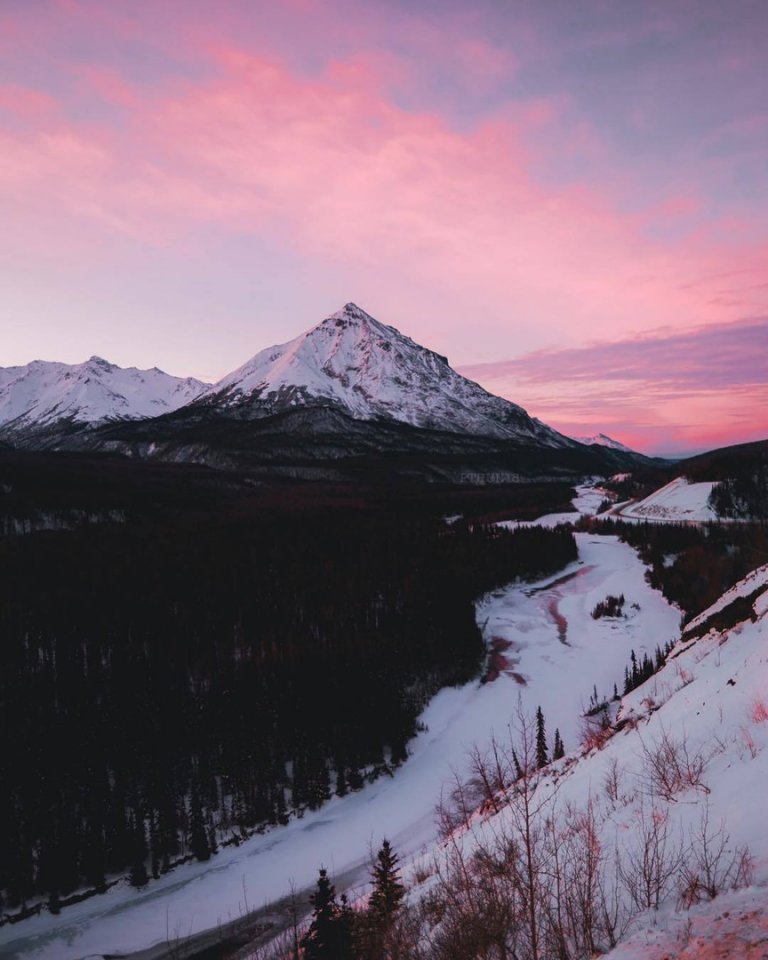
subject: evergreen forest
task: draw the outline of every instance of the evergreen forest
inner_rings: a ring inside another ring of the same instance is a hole
[[[422,709],[439,688],[478,677],[486,654],[473,609],[477,597],[511,580],[540,578],[577,557],[572,533],[530,527],[511,531],[463,521],[450,524],[433,512],[389,503],[382,506],[303,502],[296,508],[289,495],[258,510],[236,499],[225,509],[153,514],[133,521],[0,539],[0,898],[0,916],[25,915],[45,903],[54,912],[84,892],[98,892],[123,875],[138,887],[188,859],[206,860],[219,848],[359,787],[404,761]]]

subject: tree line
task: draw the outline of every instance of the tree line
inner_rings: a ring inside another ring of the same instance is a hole
[[[589,517],[580,519],[575,528],[602,534],[617,535],[636,549],[643,562],[649,566],[646,576],[649,585],[662,592],[667,599],[681,608],[685,623],[715,602],[723,593],[759,565],[768,561],[768,528],[759,524],[709,524],[698,526],[683,524],[650,522],[634,523]]]

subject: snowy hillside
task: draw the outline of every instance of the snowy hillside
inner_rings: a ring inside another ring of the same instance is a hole
[[[0,368],[0,431],[10,434],[32,428],[50,427],[61,421],[94,424],[110,420],[152,417],[174,410],[196,398],[207,386],[196,379],[173,377],[158,369],[121,368],[98,357],[91,357],[87,362],[73,365],[55,362],[34,361],[24,366]]]
[[[584,445],[597,445],[628,453],[635,453],[632,449],[618,441],[613,439],[602,433],[598,433],[591,436],[580,436],[571,438]]]
[[[484,928],[503,922],[493,910],[493,894],[515,896],[515,877],[485,870],[481,864],[497,862],[504,845],[532,838],[533,866],[540,900],[542,940],[546,931],[563,934],[578,955],[596,950],[618,960],[660,960],[665,957],[763,957],[768,920],[768,833],[765,829],[765,759],[768,748],[768,566],[762,566],[691,623],[656,674],[607,709],[605,726],[596,719],[591,733],[585,728],[581,748],[498,796],[496,813],[487,808],[416,863],[411,876],[422,879],[411,898],[447,896],[448,911],[427,935],[439,938],[453,928],[451,912],[462,912],[449,897],[462,889],[465,909],[485,910]],[[523,809],[536,810],[534,833],[526,833]],[[572,925],[568,917],[574,918],[587,916],[588,930]],[[528,956],[525,927],[516,955]],[[476,885],[475,902],[468,905],[471,885]]]
[[[390,326],[380,323],[350,302],[315,327],[287,343],[261,351],[248,362],[211,387],[195,406],[218,408],[235,417],[256,418],[321,401],[335,406],[357,420],[393,420],[423,428],[493,437],[524,440],[553,447],[573,447],[573,442],[531,417],[518,405],[488,393],[479,385],[457,374],[443,357],[419,345]]]
[[[643,499],[635,503],[617,506],[611,513],[624,519],[644,520],[667,522],[705,522],[717,520],[716,515],[707,501],[715,483],[711,482],[691,483],[684,478],[677,478]]]

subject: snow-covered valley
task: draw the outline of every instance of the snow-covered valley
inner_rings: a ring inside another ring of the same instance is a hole
[[[569,753],[577,748],[581,716],[596,686],[599,696],[609,695],[622,678],[632,650],[649,653],[677,635],[680,614],[644,582],[644,569],[633,550],[615,538],[578,534],[579,561],[539,584],[510,585],[486,597],[476,612],[488,643],[498,651],[496,680],[441,691],[423,714],[424,729],[410,745],[410,758],[391,778],[384,778],[345,798],[334,798],[322,808],[236,847],[226,848],[208,863],[184,866],[137,892],[124,881],[107,893],[66,909],[59,917],[46,913],[19,924],[0,927],[0,956],[67,959],[129,952],[221,924],[259,905],[311,884],[321,863],[354,888],[366,879],[369,848],[387,835],[406,862],[431,850],[437,834],[434,810],[444,784],[466,767],[468,749],[504,732],[519,704],[529,713],[542,706],[550,737],[558,727]],[[591,613],[597,602],[622,591],[627,601],[627,619],[593,620]],[[581,511],[593,510],[600,495],[584,488],[576,501]]]

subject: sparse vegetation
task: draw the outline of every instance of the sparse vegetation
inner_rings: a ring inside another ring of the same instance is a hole
[[[617,535],[637,550],[643,562],[650,567],[645,576],[650,586],[661,591],[668,600],[680,607],[686,623],[716,601],[722,594],[768,558],[768,526],[757,524],[711,524],[699,526],[669,523],[628,523],[618,520],[584,517],[576,524],[576,529],[602,534]]]
[[[473,763],[482,782],[498,782],[499,755],[508,758],[508,770],[516,769],[514,781],[502,788],[497,809],[488,807],[468,824],[452,829],[435,855],[433,870],[420,872],[429,890],[398,901],[382,936],[374,942],[360,939],[372,912],[377,886],[367,906],[359,903],[352,914],[353,944],[350,960],[588,960],[615,947],[637,915],[675,900],[684,908],[752,882],[752,859],[747,847],[733,847],[723,820],[713,826],[706,801],[699,821],[686,834],[675,821],[675,795],[686,786],[701,786],[702,769],[684,740],[672,740],[663,729],[658,743],[646,745],[641,779],[647,788],[631,808],[631,830],[619,848],[606,841],[609,812],[591,795],[580,805],[561,801],[557,782],[537,766],[537,725],[519,714],[510,743],[473,751]],[[624,795],[625,773],[615,758],[606,774],[605,791],[612,811],[620,801],[632,803],[635,795]],[[679,783],[665,792],[656,789],[659,767],[669,765],[683,772]],[[273,960],[294,958],[289,948],[269,954]]]
[[[593,619],[608,618],[617,618],[625,616],[623,610],[625,602],[625,598],[622,593],[618,596],[608,595],[605,600],[598,602],[592,611],[591,615]]]

